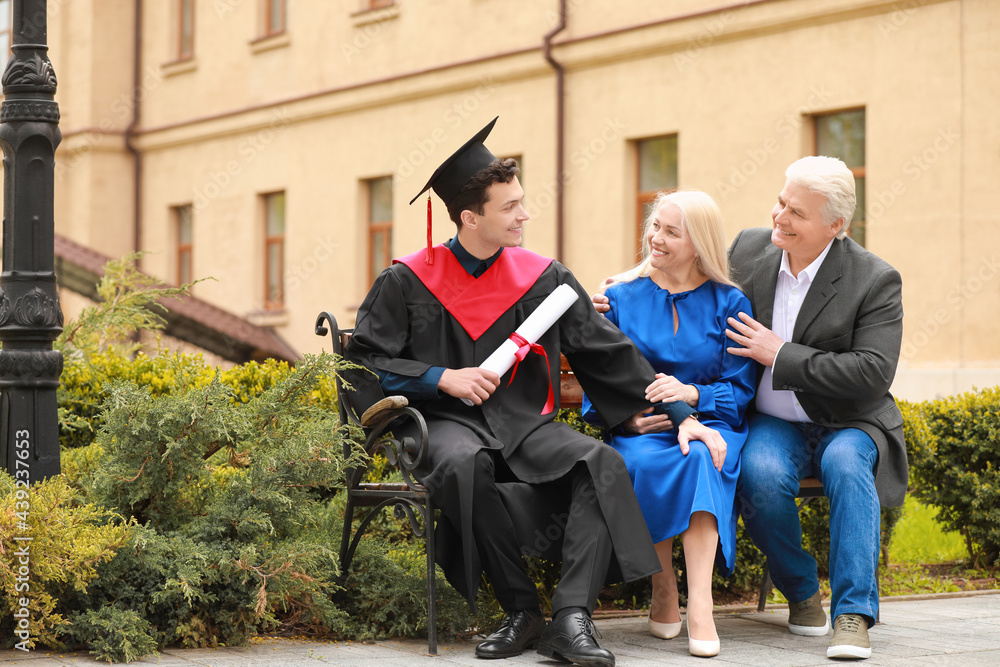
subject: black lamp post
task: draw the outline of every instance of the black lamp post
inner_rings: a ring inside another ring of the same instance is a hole
[[[60,141],[58,104],[54,101],[56,78],[47,54],[47,0],[13,0],[12,54],[1,79],[5,98],[0,108],[0,143],[4,156],[3,261],[0,276],[0,425],[0,461],[11,475],[31,483],[59,473],[60,465],[56,394],[63,363],[62,354],[51,347],[63,325],[54,269],[54,228],[53,201],[55,150]]]

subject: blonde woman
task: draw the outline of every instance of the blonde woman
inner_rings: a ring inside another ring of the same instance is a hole
[[[755,367],[748,359],[727,353],[726,321],[740,312],[750,312],[750,301],[730,279],[719,207],[705,192],[679,191],[658,196],[645,223],[642,261],[632,269],[611,279],[594,303],[611,305],[606,316],[631,338],[657,371],[657,380],[647,388],[647,398],[653,402],[684,400],[698,411],[700,420],[723,435],[725,448],[693,441],[690,446],[678,444],[676,431],[665,416],[652,409],[631,419],[610,434],[610,442],[623,456],[664,571],[653,576],[653,592],[648,625],[651,633],[666,640],[678,635],[682,626],[672,559],[672,537],[682,538],[688,587],[687,614],[689,649],[693,655],[714,656],[721,648],[714,623],[711,582],[714,562],[728,575],[735,564],[736,517],[734,506],[740,451],[748,433],[744,412],[754,393]],[[585,417],[595,422],[600,419],[585,400]]]

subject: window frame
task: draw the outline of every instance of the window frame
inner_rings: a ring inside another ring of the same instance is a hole
[[[285,264],[285,241],[287,234],[287,195],[284,189],[259,194],[262,209],[263,253],[263,296],[264,310],[285,310],[285,284],[284,280]],[[282,229],[280,234],[270,234],[270,214],[271,208],[269,204],[272,197],[282,196]],[[276,271],[275,282],[277,294],[277,298],[272,300],[272,289],[271,258],[272,250],[277,247],[278,266]]]
[[[193,60],[195,53],[196,19],[196,11],[197,5],[196,0],[176,0],[176,23],[175,62],[179,62]],[[186,8],[189,12],[189,26],[190,30],[189,43],[185,45],[185,12]]]
[[[375,239],[378,234],[386,234],[387,238],[384,244],[381,258],[383,267],[390,266],[392,259],[392,199],[395,184],[392,175],[386,175],[363,180],[367,206],[366,215],[366,241],[367,245],[366,260],[367,271],[366,275],[369,285],[374,283],[377,276],[374,260]],[[390,218],[386,220],[374,220],[374,183],[388,179],[390,186],[390,203],[389,210]]]
[[[172,213],[174,218],[175,260],[175,285],[184,285],[193,281],[193,221],[193,205],[189,203],[172,207]],[[190,234],[190,240],[186,244],[183,240],[182,229],[184,222],[185,210]],[[185,256],[187,257],[188,275],[185,280],[183,269]]]
[[[287,0],[262,0],[261,5],[261,24],[260,39],[281,35],[287,32],[288,26]],[[272,19],[276,6],[280,11],[280,27],[276,28],[272,23]]]

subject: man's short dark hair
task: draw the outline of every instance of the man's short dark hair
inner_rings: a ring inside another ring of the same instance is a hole
[[[516,161],[512,158],[495,160],[479,171],[463,188],[447,207],[449,216],[460,230],[462,225],[461,216],[462,211],[469,209],[479,215],[483,215],[485,205],[488,200],[488,188],[493,184],[499,182],[510,183],[519,171]]]

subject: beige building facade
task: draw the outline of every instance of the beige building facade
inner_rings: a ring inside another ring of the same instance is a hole
[[[1000,383],[1000,356],[992,335],[1000,321],[1000,215],[994,200],[1000,176],[1000,3],[990,0],[531,0],[49,0],[49,45],[59,85],[63,140],[57,154],[56,232],[111,257],[144,248],[143,269],[170,282],[212,276],[192,289],[198,298],[276,332],[301,353],[319,351],[326,342],[312,334],[316,313],[328,309],[347,327],[378,270],[392,257],[410,253],[424,244],[426,199],[408,205],[438,163],[497,114],[501,117],[486,145],[496,154],[521,160],[529,213],[525,247],[563,261],[589,289],[634,263],[642,203],[655,189],[677,187],[704,189],[721,204],[729,239],[743,228],[766,225],[787,164],[815,151],[839,154],[854,170],[865,193],[853,234],[902,273],[904,288],[904,348],[893,392],[904,399],[924,399]],[[434,198],[434,241],[444,241],[455,232],[440,201]]]

